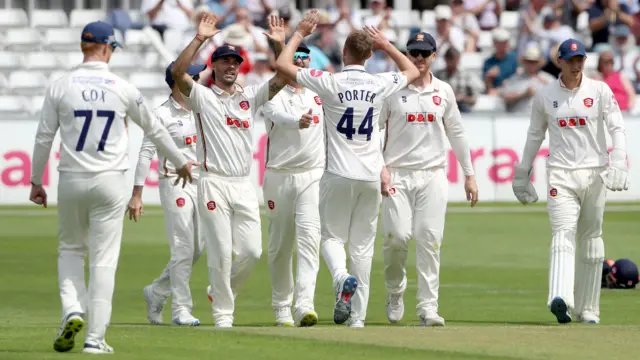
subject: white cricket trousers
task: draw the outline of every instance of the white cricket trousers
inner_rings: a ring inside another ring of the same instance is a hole
[[[249,178],[232,178],[220,176],[205,172],[199,175],[198,186],[198,208],[200,223],[199,235],[203,238],[206,247],[210,284],[212,288],[212,306],[214,321],[217,326],[228,326],[233,324],[234,305],[235,297],[243,284],[248,278],[252,269],[262,253],[260,211],[255,189]]]
[[[321,244],[323,257],[332,275],[334,289],[345,280],[349,273],[358,279],[358,285],[352,300],[352,310],[350,319],[365,321],[369,296],[370,276],[381,196],[380,191],[380,181],[362,181],[345,178],[331,173],[325,172],[320,181],[320,208],[321,230]],[[348,244],[349,260],[349,272],[347,270],[345,244]]]
[[[173,318],[178,317],[180,313],[184,311],[191,313],[193,305],[189,284],[192,268],[200,257],[204,249],[202,239],[198,237],[198,210],[196,205],[197,187],[196,183],[189,183],[183,188],[181,183],[174,185],[176,179],[164,178],[159,181],[159,190],[161,203],[164,211],[166,236],[170,247],[170,260],[161,275],[152,283],[152,291],[161,298],[165,299],[172,295],[172,306]]]
[[[439,278],[440,266],[440,248],[442,243],[448,197],[448,181],[444,167],[423,170],[389,169],[392,179],[392,184],[389,197],[383,197],[382,204],[381,226],[383,233],[384,272],[387,291],[394,294],[403,293],[407,287],[406,264],[408,253],[408,243],[411,238],[415,238],[416,246],[417,299],[417,316],[426,316],[428,311],[438,311]]]
[[[294,296],[293,261],[293,248],[295,243],[297,251],[297,260],[295,290],[295,297],[296,301],[294,309],[314,310],[314,296],[319,265],[320,231],[319,204],[319,182],[324,170],[320,169],[308,169],[297,171],[280,171],[273,169],[268,169],[265,174],[263,188],[264,200],[267,210],[269,240],[268,247],[268,256],[272,285],[272,307],[275,309],[283,307],[291,307]]]
[[[85,343],[97,343],[104,340],[107,327],[110,322],[116,270],[118,265],[126,203],[125,192],[126,184],[123,170],[97,173],[80,173],[60,172],[58,191],[59,254],[58,265],[59,283],[63,318],[74,312],[88,314],[88,324]],[[88,299],[85,284],[84,257],[89,254],[89,274]]]
[[[550,251],[549,291],[548,306],[556,296],[561,296],[572,311],[578,315],[584,311],[590,311],[599,316],[599,304],[602,268],[605,255],[602,234],[602,228],[606,196],[606,189],[600,175],[606,168],[595,168],[571,170],[556,168],[547,168],[548,191],[547,196],[547,206],[552,233],[552,239]]]

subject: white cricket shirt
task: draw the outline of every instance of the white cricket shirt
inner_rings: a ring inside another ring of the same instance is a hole
[[[268,135],[266,167],[279,170],[304,169],[324,168],[325,162],[324,129],[324,116],[320,96],[308,89],[300,88],[296,94],[296,87],[287,85],[270,101],[265,104],[263,108],[265,119],[265,126]],[[309,127],[304,129],[299,129],[299,121],[303,114],[308,113],[310,109],[314,120]]]
[[[418,170],[447,166],[447,138],[466,176],[474,175],[469,148],[461,121],[461,115],[457,105],[455,95],[450,85],[432,76],[431,84],[423,89],[419,89],[411,84],[392,95],[386,100],[381,117],[381,126],[385,126],[385,142],[383,148],[383,156],[387,167]]]
[[[162,124],[168,131],[176,145],[187,159],[196,162],[196,143],[198,138],[195,125],[193,114],[190,110],[184,108],[170,95],[167,100],[161,105],[154,109],[155,114]],[[140,151],[134,179],[134,186],[144,186],[149,170],[151,161],[156,151],[156,147],[149,137],[145,136],[142,143]],[[158,173],[160,178],[173,178],[177,177],[175,165],[164,155],[160,152],[158,155]],[[199,167],[192,167],[192,179],[198,179]]]
[[[148,136],[171,161],[181,167],[185,165],[187,160],[173,142],[167,130],[152,112],[138,90],[131,84],[110,72],[105,62],[88,62],[80,65],[72,71],[54,82],[49,88],[45,97],[35,141],[31,181],[36,184],[40,183],[56,132],[60,129],[61,146],[58,170],[64,172],[86,172],[91,173],[115,170],[126,170],[130,168],[128,156],[128,117],[141,127]]]
[[[199,137],[196,148],[197,158],[201,165],[200,174],[211,173],[222,176],[231,177],[249,177],[253,156],[253,132],[255,112],[267,102],[269,93],[269,81],[262,84],[243,88],[237,84],[234,94],[230,94],[214,85],[210,88],[194,83],[189,97],[184,97],[185,101],[189,102],[195,115],[196,127]]]
[[[626,142],[623,118],[618,105],[610,88],[603,82],[588,78],[583,74],[580,86],[572,90],[566,89],[559,79],[549,84],[536,93],[532,107],[532,111],[522,165],[530,169],[548,128],[549,134],[549,155],[547,159],[547,166],[568,169],[589,168],[606,166],[609,161],[605,133],[608,129],[611,136],[614,147],[626,151]]]
[[[365,71],[363,66],[351,65],[344,67],[342,72],[334,74],[315,69],[299,69],[297,73],[297,83],[317,93],[321,97],[325,114],[325,127],[327,162],[326,171],[349,179],[369,181],[379,181],[383,163],[380,146],[379,115],[385,99],[389,96],[407,85],[407,77],[399,72],[393,72],[370,74]]]

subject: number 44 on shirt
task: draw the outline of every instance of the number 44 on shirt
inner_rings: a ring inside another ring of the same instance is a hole
[[[354,117],[354,107],[348,107],[343,114],[337,125],[337,131],[345,135],[348,140],[353,140],[353,136],[356,132],[356,131],[353,125]],[[371,141],[371,137],[373,130],[372,122],[373,116],[373,107],[370,107],[358,127],[357,134],[360,135],[366,135],[366,141]]]

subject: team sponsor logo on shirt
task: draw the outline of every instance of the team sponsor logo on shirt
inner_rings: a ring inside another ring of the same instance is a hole
[[[310,71],[310,75],[313,77],[320,77],[323,73],[323,71],[321,70],[315,69],[311,69]]]
[[[205,205],[207,205],[207,209],[211,211],[215,210],[216,208],[216,203],[214,201],[210,201]]]
[[[274,210],[275,206],[275,202],[272,200],[268,200],[267,205],[268,203],[268,207],[270,210]]]
[[[553,101],[553,108],[558,108],[558,102],[557,101]]]
[[[432,97],[433,103],[438,106],[440,106],[442,99],[438,96],[436,95]]]
[[[184,137],[185,143],[185,145],[189,145],[197,143],[196,142],[197,136],[195,135],[192,135]]]
[[[435,119],[435,113],[432,113],[423,112],[419,113],[406,113],[406,118],[407,122],[412,123],[418,123],[433,122]]]
[[[231,117],[227,116],[226,118],[226,122],[228,126],[235,127],[239,129],[246,129],[250,128],[250,124],[248,120],[246,120],[232,119]]]
[[[244,100],[245,101],[241,101],[239,105],[241,109],[246,111],[249,110],[250,106],[248,101]]]
[[[585,107],[590,108],[592,107],[594,102],[593,98],[585,98],[583,101]]]
[[[180,208],[184,207],[186,202],[184,198],[180,197],[181,198],[176,199],[176,205]]]
[[[550,195],[553,199],[554,198],[557,196],[557,190],[556,188],[552,188],[550,191]]]
[[[314,124],[318,124],[319,122],[319,116],[317,115],[313,115],[313,122]]]
[[[317,105],[322,105],[322,101],[320,97],[318,96],[314,96],[314,101],[315,101]]]
[[[583,117],[577,116],[579,117],[557,118],[558,124],[559,127],[564,128],[571,128],[582,127],[586,126],[587,118],[588,117]]]

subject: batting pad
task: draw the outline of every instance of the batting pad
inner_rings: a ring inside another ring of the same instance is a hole
[[[549,291],[549,296],[547,304],[550,306],[552,300],[558,296],[562,297],[569,308],[574,308],[574,296],[573,292],[574,282],[575,260],[575,233],[572,231],[562,230],[555,233],[552,238],[550,253]]]
[[[599,317],[599,304],[601,288],[601,283],[603,263],[605,255],[603,238],[597,237],[598,238],[581,239],[578,244],[578,259],[576,266],[575,313],[580,314],[584,311],[590,311]]]

